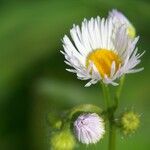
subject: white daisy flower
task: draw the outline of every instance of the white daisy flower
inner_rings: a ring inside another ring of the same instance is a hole
[[[78,79],[85,80],[91,80],[84,86],[89,86],[98,82],[101,81],[106,84],[118,85],[115,80],[124,74],[137,72],[143,70],[143,68],[138,69],[134,69],[140,62],[139,58],[143,55],[137,54],[138,49],[136,48],[136,44],[139,38],[139,37],[134,38],[130,38],[126,33],[126,27],[122,26],[116,29],[116,25],[114,28],[113,22],[111,18],[106,19],[98,17],[88,21],[85,19],[82,23],[81,30],[78,25],[73,27],[70,31],[72,41],[65,35],[63,39],[63,43],[64,51],[60,51],[64,54],[66,61],[64,62],[75,69],[67,69],[67,71],[72,72],[77,74]],[[115,28],[115,33],[114,31]]]
[[[100,116],[95,113],[91,113],[87,114],[84,114],[80,115],[74,123],[74,131],[77,138],[81,143],[86,144],[94,144],[98,142],[103,136],[105,132],[105,130],[103,120]]]
[[[127,34],[132,38],[134,38],[136,35],[136,31],[134,27],[130,21],[120,12],[115,9],[113,9],[110,13],[109,11],[109,16],[107,17],[111,17],[115,26],[118,28],[119,26],[126,25],[127,30]]]

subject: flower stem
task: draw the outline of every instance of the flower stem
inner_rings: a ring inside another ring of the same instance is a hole
[[[109,119],[109,141],[108,150],[115,150],[116,146],[116,127],[114,123],[114,119],[113,114],[112,115]]]
[[[119,101],[121,94],[123,86],[125,80],[125,76],[122,76],[120,80],[120,83],[116,92],[115,99],[114,98],[115,102],[114,107],[111,108],[111,110],[109,107],[108,110],[110,109],[109,113],[109,143],[108,150],[115,150],[116,148],[116,128],[114,120],[114,114],[116,110],[118,107]]]
[[[110,93],[108,85],[107,85],[103,83],[102,82],[103,96],[104,94],[105,105],[107,113],[107,115],[109,123],[109,143],[108,150],[115,150],[115,139],[116,133],[114,132],[116,132],[115,128],[114,119],[114,110],[111,104]]]
[[[116,148],[116,129],[114,116],[115,112],[118,107],[118,105],[120,97],[122,91],[123,83],[124,85],[125,76],[124,76],[120,79],[120,83],[116,92],[116,93],[114,101],[114,105],[110,104],[112,103],[110,95],[110,93],[108,85],[107,85],[103,83],[102,82],[102,87],[105,103],[105,107],[107,108],[105,108],[107,112],[107,115],[109,123],[109,141],[108,150],[115,150]]]
[[[110,107],[110,94],[108,85],[107,85],[103,83],[102,84],[102,88],[104,97],[106,110]]]
[[[114,106],[116,110],[118,107],[120,97],[124,83],[125,79],[125,75],[121,77],[120,82],[118,88],[116,92],[115,99],[114,98],[115,102],[115,105]]]

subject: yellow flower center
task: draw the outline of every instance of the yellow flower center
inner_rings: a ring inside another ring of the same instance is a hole
[[[112,63],[115,62],[115,71],[117,71],[119,67],[120,63],[121,65],[121,60],[119,56],[114,52],[110,50],[102,49],[99,49],[95,50],[88,55],[86,62],[86,65],[88,68],[90,61],[94,63],[95,66],[99,72],[102,77],[104,77],[104,75],[107,75],[108,77],[110,76]]]

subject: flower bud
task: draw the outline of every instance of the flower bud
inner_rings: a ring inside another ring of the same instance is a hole
[[[122,115],[120,120],[121,126],[122,132],[123,130],[124,135],[128,135],[135,132],[139,126],[140,122],[140,120],[139,115],[131,111],[129,112],[122,113],[124,114]]]
[[[94,144],[98,142],[103,136],[105,132],[103,119],[97,114],[95,113],[90,113],[86,114],[82,114],[78,117],[74,123],[74,130],[76,137],[78,140],[80,142],[84,144]]]
[[[54,134],[51,139],[51,149],[54,150],[73,150],[75,146],[75,141],[74,137],[70,131],[69,129],[65,129],[65,130],[60,131]]]
[[[116,27],[121,27],[119,26],[125,25],[127,29],[127,34],[132,38],[134,38],[136,35],[136,31],[134,27],[124,14],[114,9],[110,12],[109,13],[109,18],[112,18],[113,22]]]

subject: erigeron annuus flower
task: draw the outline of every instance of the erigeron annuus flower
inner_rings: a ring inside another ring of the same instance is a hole
[[[125,25],[126,27],[127,34],[132,38],[134,38],[136,35],[136,31],[134,27],[131,22],[127,19],[128,18],[124,16],[123,13],[120,12],[115,9],[113,9],[110,13],[109,11],[109,16],[108,17],[112,18],[114,25],[118,28],[120,26]]]
[[[86,114],[82,114],[78,117],[74,123],[74,130],[76,137],[81,143],[86,144],[94,144],[98,142],[103,136],[105,132],[104,124],[103,120],[100,116],[95,113],[90,113]]]
[[[137,54],[138,49],[136,48],[136,44],[139,38],[139,37],[134,38],[130,38],[126,33],[126,26],[121,26],[117,28],[114,26],[112,18],[105,19],[98,17],[96,18],[91,18],[89,21],[85,19],[82,23],[81,30],[78,25],[73,27],[70,31],[72,41],[65,35],[63,39],[63,43],[64,51],[60,51],[64,54],[66,61],[64,62],[75,69],[66,69],[69,71],[77,74],[78,79],[85,80],[91,80],[84,86],[89,86],[98,82],[98,81],[102,81],[106,84],[118,85],[115,80],[125,74],[137,72],[142,70],[143,68],[138,69],[134,69],[137,64],[141,63],[139,58],[143,55]]]

